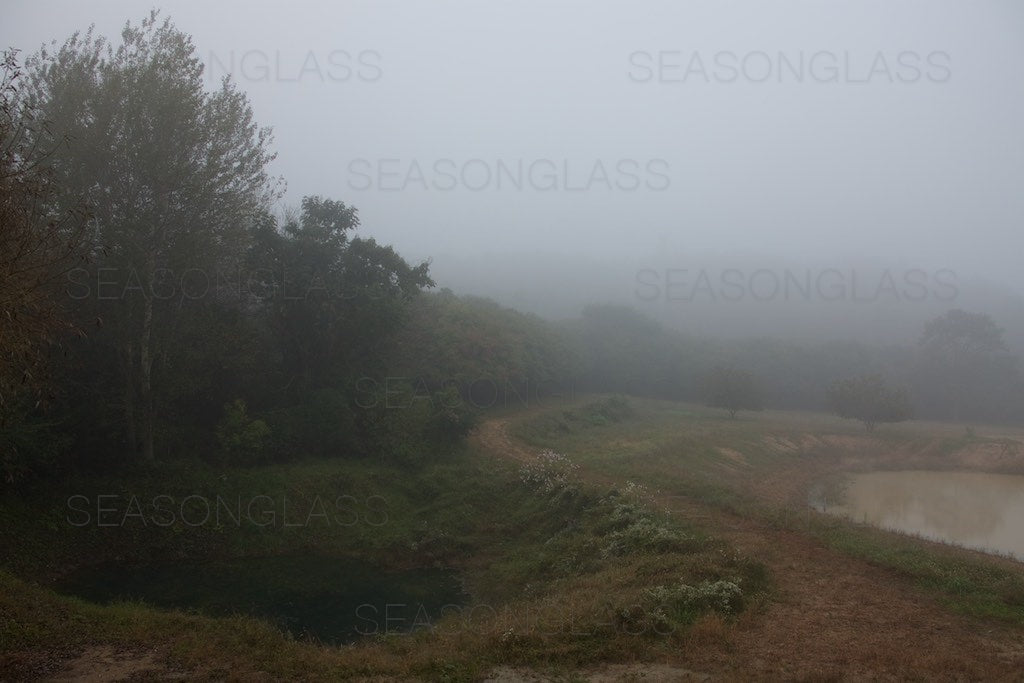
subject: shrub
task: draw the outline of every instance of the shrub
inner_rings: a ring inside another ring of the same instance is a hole
[[[660,586],[646,591],[647,603],[651,607],[650,611],[667,615],[669,619],[682,623],[689,623],[702,613],[713,611],[727,616],[736,614],[742,610],[744,605],[744,597],[743,592],[737,583],[725,580],[703,581],[694,586],[683,583],[672,587]]]
[[[559,493],[565,491],[574,491],[577,487],[576,472],[579,468],[577,464],[572,463],[566,455],[549,450],[545,450],[538,454],[534,461],[523,466],[520,471],[520,479],[526,485],[537,489],[546,494]]]
[[[280,460],[290,460],[304,456],[329,457],[350,456],[361,452],[358,448],[358,433],[355,415],[345,394],[338,389],[321,389],[306,396],[304,401],[272,412],[267,415],[272,434],[274,456]]]
[[[613,492],[606,497],[603,502],[611,507],[606,518],[597,530],[605,536],[605,544],[602,550],[602,557],[619,556],[639,552],[649,552],[658,553],[693,550],[699,543],[698,539],[671,528],[664,523],[658,520],[648,505],[649,496],[643,487],[629,483],[625,493]]]
[[[442,390],[434,393],[432,397],[430,423],[428,430],[430,436],[440,444],[449,445],[458,443],[465,438],[477,423],[479,418],[477,411],[462,399],[455,387],[447,386]]]
[[[625,397],[617,395],[601,401],[587,404],[580,409],[580,415],[571,415],[572,418],[584,420],[596,426],[601,426],[611,423],[619,422],[633,415],[633,409]]]
[[[264,421],[250,418],[247,412],[247,405],[243,400],[237,399],[233,402],[225,405],[225,415],[218,424],[216,430],[216,438],[224,454],[229,461],[237,463],[245,463],[258,462],[261,458],[271,431]]]

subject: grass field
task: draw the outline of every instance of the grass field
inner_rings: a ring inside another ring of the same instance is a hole
[[[545,444],[572,453],[583,453],[595,472],[656,484],[665,498],[693,501],[781,528],[799,531],[839,551],[891,569],[939,595],[951,607],[970,614],[995,617],[1024,625],[1024,564],[892,533],[813,512],[807,507],[810,498],[848,472],[888,469],[975,469],[1016,474],[1024,472],[1024,451],[1011,450],[1008,458],[1002,444],[1024,435],[1005,428],[981,428],[968,438],[962,428],[926,423],[891,425],[868,435],[858,424],[825,415],[777,412],[748,413],[733,421],[717,411],[698,406],[632,399],[637,416],[613,427],[595,425],[585,429],[573,428],[574,419],[553,412],[518,424],[511,430],[520,439],[535,446]]]
[[[0,578],[0,677],[18,679],[114,670],[145,679],[176,673],[206,679],[526,680],[530,677],[676,680],[689,672],[734,678],[828,679],[842,677],[1009,678],[1024,665],[1024,564],[874,529],[811,511],[807,498],[840,480],[842,473],[884,468],[1024,470],[1024,460],[1008,458],[1002,443],[1017,436],[980,427],[973,433],[914,423],[884,427],[869,436],[858,425],[822,415],[774,412],[742,414],[735,420],[703,407],[634,398],[580,397],[489,417],[465,449],[436,464],[412,472],[366,461],[311,462],[243,470],[217,470],[185,466],[114,481],[96,477],[1,501],[0,540],[9,551]],[[333,647],[285,635],[265,622],[246,616],[218,618],[136,604],[95,605],[54,593],[52,581],[86,564],[115,559],[126,563],[283,555],[311,551],[339,557],[356,557],[388,567],[447,566],[460,572],[471,602],[416,633],[384,633],[349,646]],[[295,520],[314,509],[314,501],[347,497],[351,521],[386,512],[386,523],[332,525],[148,525],[124,516],[132,498],[218,496],[231,500],[257,493],[275,501],[288,497]],[[114,526],[74,525],[66,501],[77,494],[92,513],[99,495],[112,495]]]

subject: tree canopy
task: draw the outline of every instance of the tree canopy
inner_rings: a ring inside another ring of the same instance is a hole
[[[911,411],[909,399],[905,390],[887,386],[881,375],[874,374],[836,381],[829,389],[828,396],[831,409],[840,417],[859,420],[868,431],[873,431],[877,424],[898,422],[910,419]]]
[[[204,90],[201,63],[190,38],[154,11],[138,25],[125,24],[118,46],[93,36],[92,31],[74,35],[55,51],[43,50],[30,60],[31,76],[28,100],[55,132],[69,141],[65,150],[48,161],[48,169],[71,198],[83,197],[90,205],[96,250],[92,269],[79,280],[89,283],[87,300],[108,331],[98,340],[119,356],[124,428],[128,448],[146,459],[154,458],[155,413],[161,409],[159,387],[154,388],[154,366],[174,348],[175,331],[190,307],[181,305],[181,297],[161,297],[168,281],[176,284],[187,271],[209,277],[243,255],[254,219],[276,193],[268,174],[270,130],[256,126],[247,98],[226,78],[214,92]]]
[[[742,410],[762,410],[763,406],[760,390],[752,374],[747,371],[728,366],[716,366],[703,379],[701,383],[701,391],[706,405],[727,410],[731,418],[735,418],[736,414]]]

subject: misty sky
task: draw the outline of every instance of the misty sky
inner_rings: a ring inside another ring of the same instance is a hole
[[[1024,203],[1024,3],[1006,2],[433,2],[207,2],[161,2],[158,7],[193,37],[212,84],[229,71],[250,96],[259,121],[275,130],[275,173],[286,177],[290,205],[306,194],[323,194],[358,206],[365,234],[394,245],[409,258],[543,251],[611,262],[721,254],[838,266],[854,261],[930,269],[944,268],[1024,289],[1020,264]],[[136,2],[5,2],[0,43],[27,52],[95,22],[98,33],[114,37],[126,20],[141,20],[147,6]]]

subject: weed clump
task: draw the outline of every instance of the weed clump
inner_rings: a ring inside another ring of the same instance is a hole
[[[623,492],[613,491],[601,501],[608,511],[597,530],[605,539],[601,554],[604,558],[639,553],[688,552],[700,546],[698,539],[669,526],[666,520],[659,519],[647,501],[649,495],[644,487],[629,482]]]
[[[532,424],[529,440],[536,442],[549,438],[563,435],[583,432],[594,427],[601,427],[625,421],[635,416],[636,412],[627,398],[616,395],[600,401],[596,401],[577,407],[547,414],[535,419]]]
[[[677,611],[698,612],[715,611],[725,615],[737,614],[743,607],[743,592],[736,582],[725,580],[703,581],[694,586],[683,583],[673,587],[658,586],[647,591],[648,596],[655,602]]]
[[[673,586],[659,586],[644,590],[639,601],[612,610],[616,627],[627,633],[669,635],[679,628],[692,625],[704,614],[715,613],[727,618],[737,614],[744,609],[744,593],[736,582],[726,580],[703,581],[694,586],[683,582]]]
[[[579,488],[576,473],[580,467],[571,461],[566,455],[547,449],[541,452],[534,461],[523,466],[520,471],[520,480],[529,487],[536,489],[545,494],[553,494],[565,492],[574,492]]]
[[[581,410],[578,418],[597,426],[620,422],[635,415],[633,409],[626,397],[615,395],[604,400],[587,404]]]

